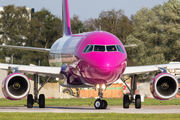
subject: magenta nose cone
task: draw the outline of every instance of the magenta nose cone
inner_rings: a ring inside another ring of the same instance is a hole
[[[92,53],[95,59],[90,59],[88,63],[81,63],[82,67],[81,73],[84,78],[85,78],[88,83],[95,84],[110,84],[118,79],[119,77],[123,72],[126,66],[126,60],[120,59],[119,54],[122,54],[118,52],[110,53],[106,52],[102,53],[94,53],[96,52]],[[110,57],[107,57],[108,56]]]
[[[83,66],[82,69],[84,69],[81,73],[84,78],[85,78],[87,82],[95,85],[98,84],[109,84],[116,80],[117,80],[123,69],[123,67],[122,66],[107,68],[102,68],[94,66],[89,66],[87,67]]]

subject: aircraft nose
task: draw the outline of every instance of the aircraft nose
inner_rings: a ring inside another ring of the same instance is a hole
[[[81,71],[81,75],[83,75],[83,76],[89,84],[90,83],[95,85],[98,84],[109,84],[113,82],[118,79],[119,75],[120,75],[122,70],[123,70],[123,67],[107,68],[102,68],[93,66],[89,67],[83,66],[82,68],[83,70]]]
[[[105,53],[95,53],[94,55],[95,59],[92,61],[91,62],[93,65],[98,67],[106,69],[104,68],[110,68],[120,66],[122,62],[126,59],[125,54],[119,53],[120,52],[115,52],[109,53],[111,52],[107,52]]]
[[[118,79],[120,74],[122,74],[126,66],[126,56],[124,56],[116,52],[114,53],[116,54],[110,53],[94,53],[93,55],[94,57],[90,59],[89,60],[88,58],[89,62],[82,63],[81,72],[81,73],[83,76],[88,82],[96,85],[97,84],[109,84],[113,82]]]

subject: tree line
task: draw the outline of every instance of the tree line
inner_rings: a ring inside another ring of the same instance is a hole
[[[179,61],[180,59],[180,5],[180,1],[176,0],[170,0],[162,5],[155,5],[152,9],[144,7],[139,10],[135,15],[131,15],[131,19],[127,17],[122,9],[117,10],[113,9],[108,11],[103,11],[100,13],[98,18],[90,18],[84,21],[80,20],[78,15],[74,15],[71,19],[71,25],[72,33],[74,34],[83,32],[100,30],[109,32],[117,36],[125,45],[131,44],[135,44],[138,46],[126,49],[128,57],[128,66],[144,65],[157,64],[167,63],[173,61]],[[53,43],[59,38],[62,37],[62,19],[54,15],[48,10],[44,8],[32,14],[32,16],[29,16],[29,12],[25,6],[19,7],[13,5],[9,5],[4,7],[4,11],[0,12],[1,17],[0,18],[0,44],[24,46],[46,48],[50,48]],[[14,50],[10,49],[0,48],[0,62],[5,62],[5,57],[14,55],[14,64],[33,64],[38,65],[38,61],[40,60],[42,66],[48,66],[48,54],[29,51]]]

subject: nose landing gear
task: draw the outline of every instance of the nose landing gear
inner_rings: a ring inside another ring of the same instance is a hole
[[[106,100],[102,100],[103,96],[102,90],[104,90],[102,88],[98,88],[98,91],[99,99],[97,99],[94,103],[94,107],[97,109],[106,109],[108,104],[107,105],[107,101]]]

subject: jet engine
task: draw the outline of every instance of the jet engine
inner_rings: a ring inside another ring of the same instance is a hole
[[[168,100],[174,98],[178,92],[178,81],[172,74],[166,73],[162,73],[153,78],[152,79],[150,86],[150,88],[151,92],[154,97],[155,98],[161,100]]]
[[[5,97],[11,100],[20,100],[24,98],[29,94],[30,88],[30,84],[29,80],[24,74],[20,73],[13,73],[9,75],[4,79],[4,80],[2,84],[2,91]]]

